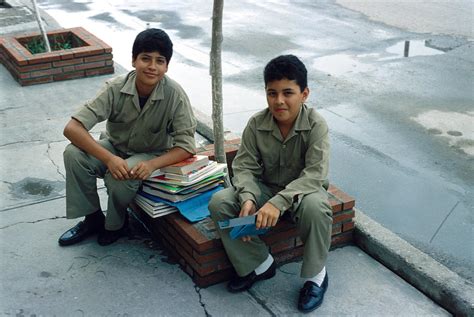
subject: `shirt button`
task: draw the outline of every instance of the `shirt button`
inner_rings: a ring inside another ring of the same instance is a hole
[[[283,146],[282,144],[282,148],[285,149],[286,147],[285,143]]]

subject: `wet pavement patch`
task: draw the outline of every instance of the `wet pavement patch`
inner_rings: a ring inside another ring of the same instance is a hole
[[[460,112],[449,112],[445,111],[431,110],[419,114],[411,119],[424,127],[428,132],[437,136],[438,137],[444,137],[448,142],[451,147],[458,149],[472,157],[474,157],[474,127],[472,123],[474,120],[474,112],[468,112],[464,113]]]
[[[65,183],[61,181],[51,181],[43,179],[31,178],[28,177],[18,182],[10,184],[10,191],[12,195],[18,198],[25,199],[33,197],[39,197],[43,198],[52,197],[58,196],[60,191],[62,191],[65,187]]]
[[[188,25],[183,23],[181,18],[176,12],[172,11],[146,10],[135,11],[135,12],[128,10],[124,10],[122,11],[130,15],[138,18],[146,22],[156,22],[160,23],[164,30],[169,30],[173,29],[178,31],[178,36],[184,39],[195,38],[199,38],[205,35],[204,31],[199,27],[192,25]]]
[[[463,134],[461,132],[457,131],[447,131],[447,134],[453,136],[462,136]]]
[[[407,40],[405,41],[401,41],[392,46],[388,47],[385,51],[393,56],[385,59],[387,59],[407,57],[426,56],[443,54],[446,52],[436,48],[430,47],[430,41],[426,40]]]

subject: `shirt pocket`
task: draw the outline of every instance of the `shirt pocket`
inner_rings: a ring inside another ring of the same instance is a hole
[[[158,131],[153,131],[150,129],[145,131],[144,131],[141,142],[136,142],[143,147],[139,151],[141,152],[161,152],[170,149],[172,146],[172,137],[168,133],[166,129],[162,129]]]
[[[279,176],[280,172],[280,168],[279,155],[275,152],[274,155],[267,155],[263,157],[262,156],[263,176],[263,180],[272,184],[276,184],[278,181]]]
[[[110,138],[114,140],[122,140],[126,138],[127,138],[131,128],[131,124],[126,122],[114,122],[109,120],[106,124],[106,129]]]

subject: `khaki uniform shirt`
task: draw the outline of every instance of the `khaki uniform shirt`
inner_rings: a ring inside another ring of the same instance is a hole
[[[260,193],[256,182],[262,182],[272,190],[275,194],[269,201],[283,213],[291,207],[293,203],[297,203],[304,195],[318,191],[322,189],[323,184],[327,183],[329,163],[329,147],[328,128],[324,118],[313,109],[303,104],[293,127],[284,141],[276,123],[270,111],[266,109],[259,112],[250,119],[242,135],[241,145],[232,165],[234,175],[233,182],[238,194],[240,203],[250,199],[256,202],[254,194]]]
[[[116,149],[129,155],[144,153],[159,155],[173,147],[180,147],[190,153],[195,153],[195,142],[194,135],[196,128],[196,120],[193,114],[188,97],[180,85],[165,75],[152,92],[143,108],[141,110],[135,84],[136,74],[134,70],[125,75],[116,77],[107,83],[93,100],[87,103],[72,116],[83,124],[86,129],[90,130],[96,124],[107,119],[106,128],[107,137]]]

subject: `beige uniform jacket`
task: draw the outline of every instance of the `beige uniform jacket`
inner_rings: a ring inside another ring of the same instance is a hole
[[[71,117],[79,120],[88,131],[96,124],[107,119],[106,128],[106,135],[115,148],[124,153],[130,155],[141,153],[160,155],[173,147],[179,147],[191,153],[195,154],[195,144],[194,135],[196,128],[196,120],[193,114],[187,95],[178,83],[166,76],[158,83],[142,109],[140,107],[135,82],[136,74],[134,70],[127,74],[113,79],[107,83],[93,100],[87,103]]]
[[[322,186],[327,182],[329,163],[329,148],[328,128],[324,118],[311,108],[303,104],[293,127],[284,141],[270,111],[266,109],[259,112],[250,119],[243,133],[240,148],[232,164],[234,176],[233,183],[238,193],[240,204],[249,199],[256,202],[255,196],[260,192],[256,182],[262,182],[270,188],[275,195],[269,201],[283,213],[291,207],[293,203],[297,203],[304,195],[322,190]]]

